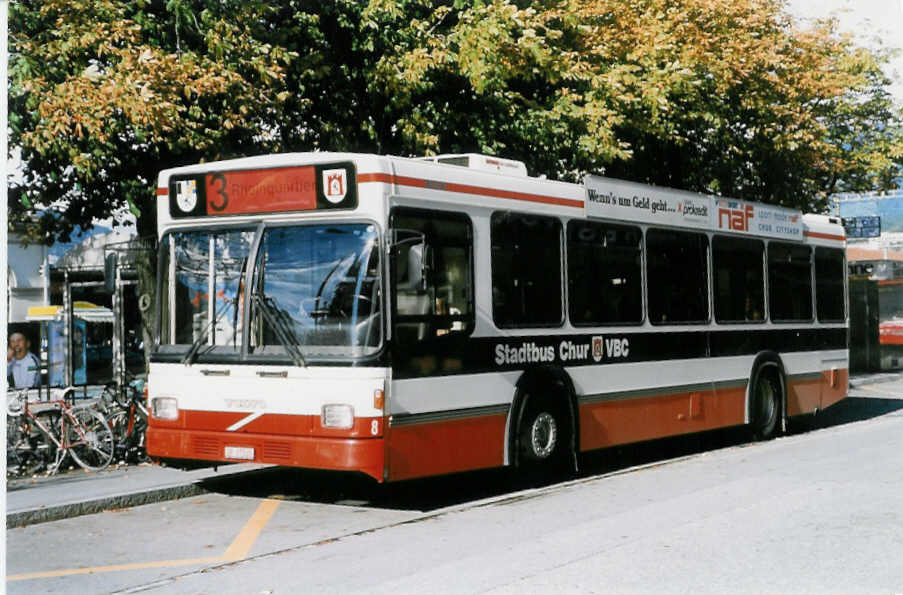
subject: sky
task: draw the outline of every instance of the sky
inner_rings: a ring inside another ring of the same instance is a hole
[[[873,48],[876,38],[880,39],[885,47],[895,47],[902,51],[889,66],[888,73],[895,81],[891,89],[899,105],[903,106],[903,0],[787,0],[789,11],[795,16],[802,19],[809,19],[836,16],[839,21],[840,29],[853,34],[858,43]]]

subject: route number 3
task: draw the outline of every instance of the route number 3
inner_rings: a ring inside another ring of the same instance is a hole
[[[208,199],[210,207],[215,211],[222,211],[228,206],[229,198],[226,189],[227,184],[225,176],[221,173],[216,173],[211,178],[211,189],[216,182],[219,182],[219,187],[216,191],[216,196]]]

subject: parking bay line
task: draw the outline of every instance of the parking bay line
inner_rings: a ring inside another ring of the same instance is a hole
[[[222,555],[215,557],[142,562],[92,567],[7,575],[6,581],[15,581],[112,572],[213,563],[222,562],[233,562],[246,556],[277,508],[280,501],[275,499],[266,499],[260,503],[252,516]]]
[[[255,512],[245,525],[239,534],[233,541],[222,556],[222,559],[226,561],[233,561],[243,559],[248,553],[261,532],[272,516],[278,506],[280,501],[276,499],[267,499],[262,501]]]

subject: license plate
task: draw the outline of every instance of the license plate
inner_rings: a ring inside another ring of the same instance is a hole
[[[233,459],[254,460],[254,447],[225,446],[225,458],[229,459]]]

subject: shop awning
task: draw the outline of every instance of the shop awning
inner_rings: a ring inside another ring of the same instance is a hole
[[[111,309],[88,302],[84,301],[77,301],[73,303],[73,311],[76,318],[89,322],[113,323],[113,313]],[[26,321],[58,321],[63,319],[63,306],[34,306],[28,308]]]

